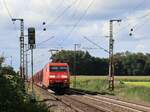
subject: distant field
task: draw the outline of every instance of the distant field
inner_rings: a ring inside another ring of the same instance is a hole
[[[77,79],[81,81],[84,80],[91,80],[98,79],[102,80],[108,78],[105,76],[76,76]],[[71,76],[71,80],[73,80],[75,76]]]
[[[138,101],[150,102],[150,76],[115,76],[115,90],[113,92],[108,90],[108,77],[106,76],[77,76],[76,79],[76,88],[86,90],[92,91],[96,91],[102,93],[114,94],[116,97],[120,97],[124,99]],[[74,80],[74,76],[71,76],[71,87],[75,87],[73,86]]]
[[[135,86],[148,87],[150,88],[150,82],[123,82],[126,84],[130,86]]]
[[[150,76],[115,76],[115,80],[128,81],[139,81],[143,82],[146,81],[146,82],[150,81]],[[104,80],[108,79],[108,76],[85,76],[79,75],[81,76],[76,76],[78,80],[82,80],[80,81],[85,80],[92,80],[97,79]],[[73,77],[75,76],[71,76],[71,79],[75,78]]]

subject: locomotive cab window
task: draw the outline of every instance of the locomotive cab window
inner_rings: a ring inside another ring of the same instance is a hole
[[[68,67],[66,66],[51,66],[50,69],[50,71],[54,72],[58,72],[56,71],[60,72],[64,72],[68,71]]]

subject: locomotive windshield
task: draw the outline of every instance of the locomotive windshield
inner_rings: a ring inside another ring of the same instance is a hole
[[[51,72],[66,72],[68,70],[67,66],[51,66],[50,69]]]

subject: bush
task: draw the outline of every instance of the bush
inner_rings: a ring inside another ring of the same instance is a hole
[[[35,103],[30,102],[29,96],[26,93],[24,87],[25,89],[24,83],[17,73],[15,73],[11,67],[3,67],[5,68],[1,68],[0,77],[0,112],[48,112],[46,105],[35,102]]]

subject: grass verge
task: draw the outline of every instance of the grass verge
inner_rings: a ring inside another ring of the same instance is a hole
[[[115,77],[115,90],[113,92],[108,90],[108,84],[107,77],[103,76],[102,77],[98,76],[77,76],[76,87],[77,88],[79,89],[93,91],[103,93],[114,94],[115,96],[120,97],[127,100],[139,101],[146,102],[150,103],[150,77],[140,76],[132,76],[134,77],[128,76],[130,77],[126,76]],[[74,78],[72,76],[71,81],[71,87],[73,87]]]

